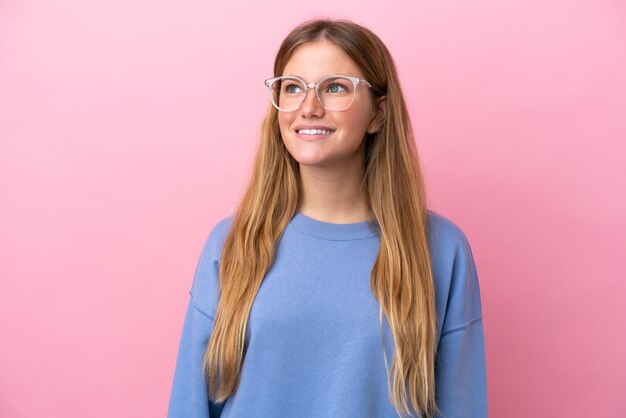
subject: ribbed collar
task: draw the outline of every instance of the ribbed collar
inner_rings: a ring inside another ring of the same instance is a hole
[[[290,222],[290,226],[295,228],[304,233],[318,238],[330,240],[355,240],[378,237],[377,229],[379,224],[376,220],[361,222],[344,224],[330,223],[317,220],[309,217],[297,211]]]

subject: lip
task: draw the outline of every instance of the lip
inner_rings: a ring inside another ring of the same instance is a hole
[[[336,130],[329,127],[321,125],[299,125],[294,128],[294,131],[297,131],[303,129],[320,129],[324,130],[335,131]]]

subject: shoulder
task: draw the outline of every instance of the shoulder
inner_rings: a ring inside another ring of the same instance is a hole
[[[429,210],[427,220],[427,230],[431,260],[433,268],[441,270],[443,268],[449,269],[460,263],[473,262],[473,257],[470,245],[466,235],[462,229],[454,222],[448,218],[442,215]]]
[[[223,240],[228,233],[232,225],[234,218],[234,213],[219,220],[215,225],[211,231],[209,238],[216,240]]]
[[[218,220],[217,222],[210,231],[205,241],[201,257],[203,259],[219,260],[224,242],[230,230],[234,217],[233,213]]]
[[[465,233],[457,224],[448,218],[431,210],[428,210],[427,217],[427,229],[429,244],[431,248],[431,256],[435,257],[452,253],[464,248],[469,249],[469,243]]]
[[[221,219],[214,225],[204,243],[195,271],[190,293],[192,304],[200,311],[210,318],[214,318],[218,303],[219,287],[219,280],[218,276],[220,259],[224,242],[232,224],[234,215],[231,215]]]
[[[442,215],[428,211],[428,236],[436,298],[437,311],[440,321],[438,330],[446,332],[460,328],[482,316],[478,277],[471,248],[465,233],[457,224]]]

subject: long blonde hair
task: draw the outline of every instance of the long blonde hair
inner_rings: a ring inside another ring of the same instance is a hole
[[[370,279],[371,288],[380,305],[381,331],[383,312],[387,319],[394,339],[394,355],[388,375],[389,397],[399,414],[411,414],[406,397],[417,414],[431,417],[437,410],[435,399],[436,312],[426,224],[427,208],[423,180],[407,109],[392,57],[383,42],[367,28],[346,20],[319,19],[306,22],[293,29],[280,46],[274,64],[274,76],[280,76],[294,50],[306,42],[327,40],[342,48],[363,72],[364,76],[375,87],[371,90],[374,97],[387,96],[387,108],[384,122],[378,132],[366,136],[364,188],[370,215],[377,220],[380,230],[380,249]],[[220,298],[212,333],[204,358],[204,371],[208,376],[211,400],[222,403],[236,391],[243,357],[246,331],[251,307],[266,273],[274,260],[277,243],[298,208],[301,192],[299,165],[288,152],[282,141],[275,107],[270,104],[262,126],[260,144],[256,155],[251,179],[237,210],[223,247],[219,271]]]

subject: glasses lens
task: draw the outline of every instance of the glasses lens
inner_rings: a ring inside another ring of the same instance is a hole
[[[286,77],[282,77],[273,82],[270,87],[272,103],[281,111],[293,111],[300,107],[305,95],[306,87],[301,81],[294,78]]]
[[[343,110],[350,106],[354,98],[355,92],[354,83],[348,78],[336,76],[322,80],[318,88],[320,100],[327,109],[334,111]]]

